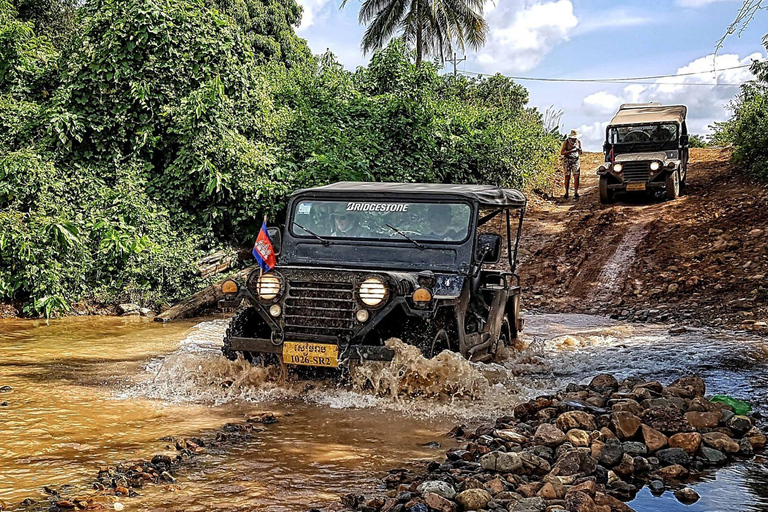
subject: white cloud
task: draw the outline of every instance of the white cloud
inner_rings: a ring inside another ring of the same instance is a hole
[[[569,0],[544,1],[516,0],[497,0],[496,5],[487,3],[485,13],[489,28],[488,41],[484,48],[477,53],[476,60],[483,69],[489,72],[517,72],[531,70],[557,45],[567,40],[579,22],[573,12],[573,3]]]
[[[303,14],[301,24],[298,29],[299,32],[315,24],[322,13],[327,4],[331,3],[331,0],[297,0],[298,4],[303,7]],[[326,16],[327,12],[325,12]]]
[[[574,35],[583,34],[600,30],[607,30],[633,26],[646,25],[653,22],[653,18],[632,13],[624,9],[615,9],[604,11],[599,14],[595,13],[583,19],[574,31]]]
[[[582,100],[582,109],[585,114],[606,119],[613,114],[621,103],[630,103],[655,101],[664,104],[684,104],[688,106],[688,122],[689,132],[701,134],[710,132],[708,127],[715,121],[722,121],[729,115],[724,106],[735,97],[739,90],[738,85],[728,86],[723,84],[740,84],[753,78],[748,67],[733,69],[726,69],[750,64],[752,60],[764,58],[759,52],[742,58],[734,54],[710,55],[695,60],[677,70],[677,76],[659,79],[650,85],[631,84],[625,87],[617,94],[601,91],[591,94]],[[594,129],[594,125],[584,125],[580,128],[587,133]],[[693,75],[688,73],[703,73]]]
[[[583,124],[576,128],[577,132],[581,135],[581,139],[584,149],[598,151],[602,146],[605,139],[605,131],[609,121],[604,121],[602,122],[594,122],[590,124]]]

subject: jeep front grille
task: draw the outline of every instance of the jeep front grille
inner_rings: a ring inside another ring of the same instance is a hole
[[[284,326],[286,339],[297,338],[302,339],[310,335],[319,335],[341,337],[352,333],[355,321],[356,307],[353,284],[340,282],[322,282],[296,281],[290,280],[288,286],[285,304]]]
[[[624,182],[637,181],[648,181],[650,175],[649,166],[649,162],[641,161],[634,161],[622,163],[623,167]]]

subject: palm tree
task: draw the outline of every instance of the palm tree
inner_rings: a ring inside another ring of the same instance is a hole
[[[408,45],[416,50],[416,65],[420,66],[424,56],[436,56],[444,59],[446,53],[452,53],[455,44],[463,50],[467,45],[473,49],[478,49],[485,44],[488,28],[483,16],[483,8],[484,0],[363,0],[359,14],[359,22],[367,26],[361,45],[365,53],[385,46],[389,39],[400,33]],[[348,0],[342,0],[341,8],[347,5]]]

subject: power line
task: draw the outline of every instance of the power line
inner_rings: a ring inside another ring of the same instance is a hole
[[[736,84],[726,83],[690,83],[668,82],[642,82],[639,80],[653,80],[663,78],[674,78],[684,76],[690,76],[721,72],[729,70],[746,68],[752,66],[749,64],[698,72],[692,72],[676,74],[659,75],[636,77],[612,78],[576,78],[570,79],[566,78],[534,77],[514,76],[502,75],[513,80],[524,81],[558,82],[571,83],[607,83],[630,84],[655,85],[707,86],[721,86],[736,87],[742,85],[741,83]],[[491,76],[491,73],[484,73],[462,70],[461,73],[470,74],[480,76]]]

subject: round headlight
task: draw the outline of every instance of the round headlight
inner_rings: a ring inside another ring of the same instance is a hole
[[[655,171],[657,171],[660,167],[660,163],[655,161],[650,163],[650,170]]]
[[[384,283],[380,278],[372,277],[367,279],[360,285],[359,292],[359,296],[362,302],[368,306],[374,307],[380,305],[385,299],[387,295],[387,289]]]
[[[620,172],[624,169],[623,168],[622,164],[618,163],[617,163],[613,165],[613,170],[616,172]]]
[[[259,277],[256,288],[257,294],[260,299],[269,300],[273,299],[279,295],[281,288],[281,280],[277,275],[269,273],[268,274],[264,274]]]

